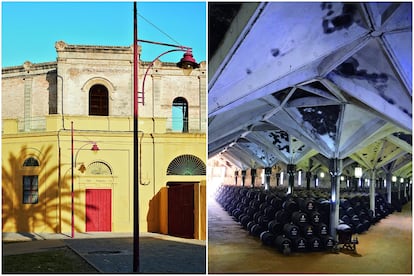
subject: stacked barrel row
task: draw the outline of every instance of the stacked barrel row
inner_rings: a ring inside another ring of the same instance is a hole
[[[271,189],[267,191],[257,188],[251,188],[236,186],[224,185],[219,188],[216,199],[228,213],[246,229],[251,235],[259,237],[264,244],[278,248],[281,252],[300,251],[318,251],[331,249],[335,243],[333,237],[329,236],[330,214],[330,208],[329,193],[322,190],[297,190],[294,195],[286,195],[286,190],[276,189]],[[367,231],[371,225],[393,212],[392,204],[387,203],[383,195],[376,194],[375,201],[375,214],[370,210],[369,201],[369,196],[365,194],[344,194],[340,201],[339,215],[340,223],[349,225],[353,233],[361,233]]]
[[[329,202],[325,199],[317,200],[309,197],[287,196],[283,193],[278,191],[265,191],[260,189],[256,189],[223,185],[218,193],[217,200],[229,214],[235,218],[251,235],[259,237],[264,244],[275,247],[282,252],[287,253],[291,251],[298,251],[302,252],[311,251],[320,251],[330,249],[334,246],[335,242],[333,238],[329,235],[329,226],[327,218],[329,218]]]

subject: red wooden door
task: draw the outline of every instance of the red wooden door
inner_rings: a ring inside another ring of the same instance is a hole
[[[86,189],[86,232],[97,231],[111,231],[111,223],[112,219],[111,208],[111,189]]]
[[[194,184],[189,184],[170,184],[168,191],[168,229],[169,235],[186,238],[194,238]]]

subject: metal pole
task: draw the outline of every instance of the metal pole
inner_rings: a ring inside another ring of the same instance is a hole
[[[138,165],[138,55],[137,42],[138,38],[137,31],[137,5],[134,1],[134,35],[133,42],[134,46],[133,50],[134,68],[133,78],[134,88],[134,121],[133,125],[134,155],[134,162],[133,173],[134,183],[133,181],[134,189],[134,199],[133,201],[134,207],[133,240],[133,272],[139,273],[139,196]]]
[[[342,159],[332,158],[334,159],[330,159],[330,165],[329,169],[331,177],[331,192],[330,215],[330,235],[336,240],[338,221],[339,223],[339,210],[340,200],[339,202],[340,197],[339,192],[340,194],[340,176],[342,173],[342,165],[343,167]]]
[[[73,121],[71,121],[71,238],[74,238],[74,138]]]
[[[376,178],[376,174],[375,169],[372,169],[371,173],[371,177],[369,190],[370,206],[370,211],[371,209],[375,217],[375,190]]]

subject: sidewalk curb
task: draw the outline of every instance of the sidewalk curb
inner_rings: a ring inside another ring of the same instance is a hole
[[[103,271],[91,262],[85,258],[75,249],[69,245],[70,244],[65,243],[67,247],[71,250],[86,262],[91,266],[99,273],[104,273]]]

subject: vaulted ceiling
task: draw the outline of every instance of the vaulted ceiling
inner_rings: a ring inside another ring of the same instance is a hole
[[[350,3],[280,2],[232,4],[210,2],[209,7],[209,40],[214,41],[209,47],[209,56],[208,131],[209,157],[219,156],[241,169],[271,167],[281,164],[297,164],[297,169],[312,170],[319,166],[327,168],[330,158],[344,159],[344,170],[357,164],[367,170],[375,170],[403,177],[412,177],[412,2],[387,3],[383,2]]]

